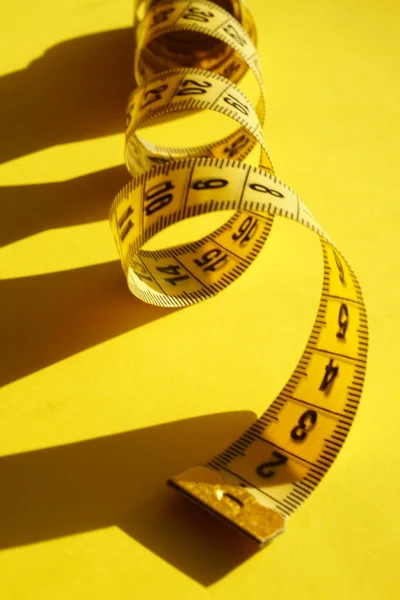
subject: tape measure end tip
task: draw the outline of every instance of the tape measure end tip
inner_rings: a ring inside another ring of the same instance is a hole
[[[237,485],[233,485],[225,482],[219,472],[206,467],[195,467],[168,480],[168,485],[179,491],[214,515],[222,519],[250,538],[261,548],[265,546],[278,535],[284,532],[285,525],[285,518],[279,513],[271,508],[262,506],[247,489]]]

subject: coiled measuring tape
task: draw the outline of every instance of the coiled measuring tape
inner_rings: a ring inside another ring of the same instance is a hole
[[[356,414],[365,375],[368,335],[365,309],[359,284],[350,266],[298,196],[275,176],[263,138],[264,100],[263,83],[255,46],[257,33],[249,11],[243,0],[228,0],[212,3],[207,0],[147,1],[141,7],[143,16],[137,25],[137,48],[135,56],[135,75],[139,85],[129,98],[126,131],[126,164],[134,179],[114,198],[110,213],[110,224],[130,290],[143,301],[160,306],[176,307],[189,305],[218,293],[236,279],[253,261],[265,243],[276,215],[293,219],[318,234],[321,245],[324,271],[321,299],[310,337],[296,369],[283,389],[263,415],[238,439],[205,466],[195,467],[170,479],[170,484],[263,545],[283,531],[286,520],[313,491],[340,451]],[[217,111],[237,122],[238,128],[224,138],[202,146],[178,148],[157,145],[145,140],[139,131],[162,116],[205,110]],[[225,224],[200,240],[156,251],[142,249],[149,239],[168,226],[191,217],[226,210],[236,211]],[[238,85],[247,71],[252,73],[259,85],[259,100],[255,109]],[[259,167],[255,168],[244,161],[256,144],[260,147]]]

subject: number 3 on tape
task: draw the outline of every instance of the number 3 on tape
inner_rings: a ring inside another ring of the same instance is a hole
[[[262,133],[264,114],[264,91],[255,48],[256,34],[254,23],[244,1],[234,0],[212,3],[206,0],[146,1],[143,19],[137,23],[137,48],[135,56],[135,74],[139,84],[128,101],[126,137],[126,164],[134,179],[114,199],[110,212],[111,227],[129,287],[134,294],[146,302],[161,306],[186,306],[216,294],[236,279],[254,260],[268,237],[276,215],[292,219],[310,229],[319,237],[323,259],[323,282],[320,303],[310,336],[299,363],[284,388],[263,415],[222,453],[203,466],[195,467],[170,479],[170,484],[262,545],[283,531],[287,519],[313,491],[340,451],[354,419],[362,391],[366,364],[368,336],[365,308],[359,284],[352,269],[297,195],[274,175]],[[190,110],[215,110],[237,122],[235,133],[207,145],[178,148],[153,145],[139,136],[138,129],[158,117]],[[234,210],[234,215],[216,231],[198,241],[155,252],[141,249],[147,240],[167,226],[187,218],[220,210]],[[249,68],[258,83],[260,95],[255,109],[237,84]],[[256,169],[243,161],[256,144],[260,149],[260,166]]]

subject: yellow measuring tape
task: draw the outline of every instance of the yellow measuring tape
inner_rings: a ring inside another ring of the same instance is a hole
[[[110,213],[111,227],[130,290],[145,302],[161,306],[186,306],[216,294],[236,279],[254,260],[267,238],[276,215],[293,219],[315,232],[321,243],[324,273],[321,299],[312,331],[300,361],[285,387],[264,414],[238,439],[205,466],[193,468],[170,479],[170,484],[250,536],[262,545],[283,531],[286,520],[315,488],[340,451],[356,413],[364,381],[368,335],[365,309],[359,284],[352,269],[298,196],[274,175],[262,133],[265,110],[263,84],[255,46],[257,33],[249,11],[243,0],[228,0],[212,3],[207,0],[145,1],[138,10],[135,75],[139,85],[128,100],[126,134],[126,164],[134,179],[114,199]],[[205,110],[218,112],[238,122],[238,129],[224,138],[202,146],[179,148],[154,144],[144,139],[141,129],[169,115]],[[226,210],[236,211],[224,225],[198,241],[156,251],[142,249],[149,239],[168,226],[191,217]],[[259,99],[255,109],[238,85],[247,72],[252,73],[259,87]],[[259,168],[243,161],[258,144],[260,151]]]

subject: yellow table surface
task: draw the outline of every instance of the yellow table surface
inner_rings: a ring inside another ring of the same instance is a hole
[[[123,163],[123,133],[125,102],[132,85],[132,6],[130,0],[64,0],[2,2],[0,30],[1,233],[0,270],[1,345],[0,350],[0,596],[3,600],[160,599],[168,598],[399,599],[399,336],[399,23],[399,0],[249,0],[256,21],[268,100],[265,134],[278,175],[295,188],[348,259],[360,278],[368,309],[371,339],[366,385],[357,419],[338,460],[319,488],[288,523],[286,534],[258,553],[247,540],[165,486],[167,477],[202,463],[234,439],[272,400],[293,370],[310,330],[320,289],[321,261],[316,238],[300,226],[279,219],[261,256],[239,280],[218,297],[185,310],[158,309],[141,303],[128,292],[107,222],[107,211],[113,196],[129,178]],[[200,128],[193,124],[193,144]]]

